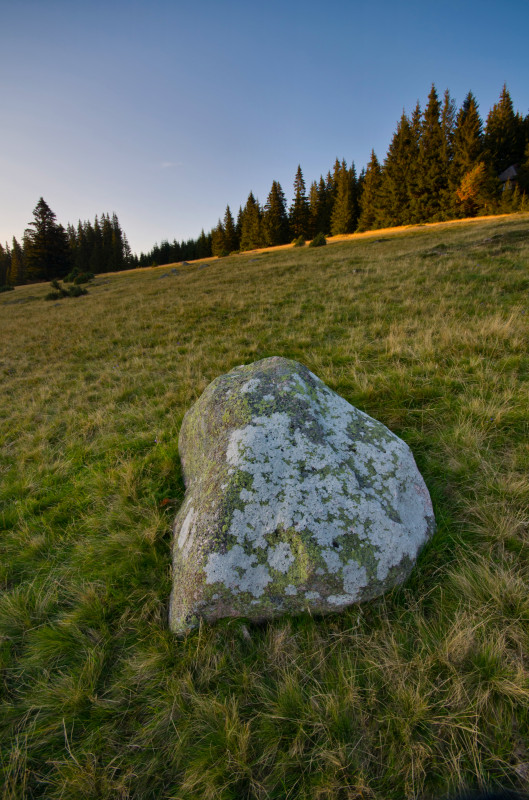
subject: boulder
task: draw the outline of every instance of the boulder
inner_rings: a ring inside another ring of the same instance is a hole
[[[432,535],[435,525],[430,496],[408,446],[385,426],[349,404],[301,364],[275,356],[236,368],[214,380],[185,416],[178,441],[187,493],[174,525],[173,584],[170,602],[170,629],[182,634],[204,621],[241,616],[257,621],[309,609],[316,614],[329,613],[379,595],[407,579],[422,546]]]

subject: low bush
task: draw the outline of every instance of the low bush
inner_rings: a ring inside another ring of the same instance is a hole
[[[76,283],[68,289],[61,285],[55,278],[50,284],[53,290],[46,295],[44,299],[49,301],[61,299],[67,297],[77,297],[88,294],[88,291]]]
[[[4,286],[0,286],[0,293],[14,290],[15,287],[8,285],[2,285]]]
[[[293,246],[296,247],[301,247],[305,246],[305,241],[304,237],[300,235],[299,237],[295,238],[292,242]]]
[[[77,285],[88,282],[94,280],[95,276],[94,273],[88,272],[80,273],[75,276],[72,282]]]
[[[325,246],[327,243],[325,235],[321,232],[319,232],[312,240],[309,244],[309,247],[318,247]]]

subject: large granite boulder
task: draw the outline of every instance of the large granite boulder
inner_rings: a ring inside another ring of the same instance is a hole
[[[430,538],[435,525],[430,496],[407,445],[382,424],[350,405],[301,364],[277,356],[237,368],[213,381],[185,416],[178,441],[187,491],[174,525],[173,582],[170,604],[170,627],[177,633],[186,632],[203,620],[240,616],[258,620],[309,609],[315,613],[335,612],[351,604],[376,597],[407,578],[423,544]]]

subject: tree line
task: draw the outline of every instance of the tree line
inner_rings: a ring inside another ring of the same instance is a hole
[[[483,124],[475,96],[469,92],[459,110],[447,89],[441,101],[433,84],[424,111],[418,102],[410,116],[403,111],[382,164],[373,150],[367,167],[357,174],[354,163],[336,159],[332,169],[310,184],[308,193],[301,167],[297,167],[293,187],[293,198],[289,207],[280,183],[274,180],[265,203],[261,205],[252,190],[235,218],[228,204],[223,217],[209,233],[202,231],[198,238],[157,244],[148,252],[133,256],[115,214],[64,229],[41,197],[21,245],[14,239],[11,247],[0,248],[0,285],[64,277],[71,269],[94,273],[226,255],[233,252],[286,244],[296,239],[313,239],[317,234],[336,235],[387,227],[529,209],[529,117],[514,111],[512,100],[506,86]]]
[[[65,228],[56,221],[56,215],[41,197],[33,213],[33,220],[25,231],[20,244],[14,236],[11,246],[0,247],[0,285],[16,286],[27,282],[48,281],[65,277],[69,274],[94,274],[125,269],[136,266],[137,260],[132,254],[126,237],[121,228],[117,215],[102,214],[100,218],[96,216],[93,223],[79,221],[76,227],[70,224]]]
[[[337,235],[387,227],[522,210],[529,207],[529,117],[514,111],[512,100],[506,85],[483,125],[476,99],[470,91],[459,110],[447,89],[441,101],[433,85],[425,109],[418,102],[410,116],[403,112],[398,122],[385,158],[381,164],[373,150],[368,166],[357,175],[355,164],[336,159],[332,169],[310,184],[308,192],[300,165],[296,170],[293,187],[293,198],[289,207],[280,183],[274,180],[263,207],[252,191],[235,219],[228,204],[223,218],[210,233],[184,243],[165,241],[139,257],[139,265],[158,264],[285,244],[299,237],[310,240],[319,233]],[[507,177],[502,173],[514,166]]]

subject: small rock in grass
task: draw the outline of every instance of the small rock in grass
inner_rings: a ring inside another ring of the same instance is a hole
[[[431,499],[408,446],[385,426],[349,404],[301,364],[277,356],[236,368],[214,380],[184,417],[179,442],[187,493],[174,525],[173,582],[170,604],[170,628],[180,634],[197,626],[199,621],[241,616],[257,621],[309,609],[314,613],[330,613],[381,594],[407,579],[420,550],[435,529]]]

